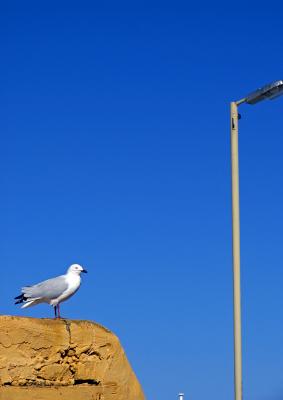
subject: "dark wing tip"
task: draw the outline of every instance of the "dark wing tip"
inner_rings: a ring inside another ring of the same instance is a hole
[[[22,303],[27,300],[27,299],[24,294],[22,294],[18,296],[13,299],[18,300],[14,303],[16,304],[18,304]]]
[[[13,299],[22,299],[24,296],[24,294],[22,294],[18,296]]]

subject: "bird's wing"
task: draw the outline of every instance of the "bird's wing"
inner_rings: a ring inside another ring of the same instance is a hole
[[[33,286],[23,287],[22,292],[27,299],[43,299],[41,298],[49,299],[53,299],[58,297],[68,288],[68,284],[64,275],[55,278],[49,279]]]

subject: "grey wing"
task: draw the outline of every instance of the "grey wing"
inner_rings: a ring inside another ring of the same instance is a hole
[[[34,298],[38,298],[53,299],[58,297],[68,288],[68,284],[66,281],[65,276],[58,276],[58,277],[46,280],[33,286],[23,287],[21,292],[29,299]]]

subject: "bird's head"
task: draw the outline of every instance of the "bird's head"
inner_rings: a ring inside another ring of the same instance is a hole
[[[68,269],[67,273],[73,273],[79,275],[83,272],[83,273],[87,273],[87,272],[81,265],[77,264],[72,264]]]

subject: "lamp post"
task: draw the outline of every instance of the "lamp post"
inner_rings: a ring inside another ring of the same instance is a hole
[[[241,303],[240,280],[240,224],[239,201],[239,172],[238,149],[238,123],[239,117],[238,110],[238,106],[244,103],[251,104],[255,104],[265,99],[273,99],[283,94],[283,80],[279,81],[276,81],[257,90],[241,100],[231,102],[231,113],[230,117],[231,135],[231,150],[232,184],[232,225],[233,259],[233,265],[234,317],[234,378],[235,400],[242,400],[242,356],[241,323]]]

